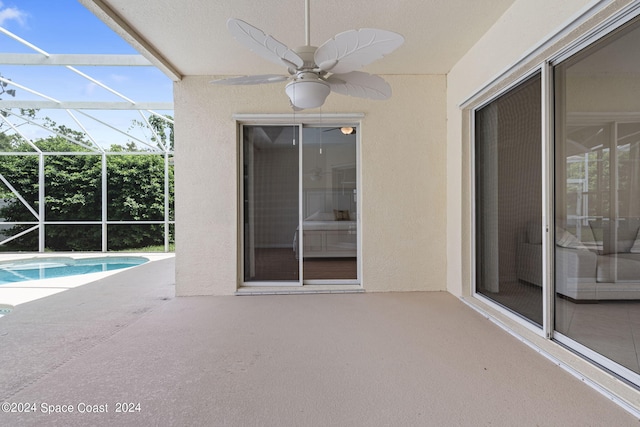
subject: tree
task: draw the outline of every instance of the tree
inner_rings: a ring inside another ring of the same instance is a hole
[[[45,195],[45,221],[100,221],[102,217],[102,155],[93,152],[60,136],[53,136],[33,143],[44,152],[74,152],[88,154],[44,155]],[[164,156],[156,154],[127,154],[127,148],[112,146],[111,151],[124,153],[106,157],[107,179],[106,209],[108,221],[162,221],[164,217],[165,195]],[[38,177],[39,156],[35,155],[18,155],[14,156],[0,156],[0,172],[15,188],[20,195],[37,211],[39,190]],[[46,225],[45,247],[54,250],[99,250],[101,246],[101,225],[74,225]],[[115,250],[164,244],[163,225],[151,224],[108,225],[108,250]],[[33,215],[4,185],[0,185],[0,195],[4,200],[4,206],[0,207],[0,216],[8,222],[32,222],[36,220]],[[30,233],[11,243],[11,250],[34,250],[37,246],[37,234]],[[88,145],[84,135],[46,119],[49,126],[61,134]],[[0,143],[9,147],[11,151],[34,151],[28,143],[9,138],[0,138]],[[15,234],[32,226],[21,225],[12,227],[9,234]],[[173,183],[173,168],[170,168],[170,183]],[[171,184],[170,201],[173,202],[173,188]]]
[[[16,89],[5,89],[8,87],[8,83],[4,81],[0,81],[0,96],[7,95],[14,97],[15,97],[16,93]],[[3,109],[0,113],[1,114],[5,117],[9,114],[5,111]],[[1,128],[3,124],[1,121],[0,124],[0,128]],[[2,74],[0,74],[0,77],[2,77]],[[0,97],[1,101],[2,97]]]
[[[0,152],[6,152],[13,151],[13,149],[16,143],[16,139],[14,135],[7,135],[3,133],[0,133]]]
[[[158,148],[162,149],[167,148],[172,152],[174,148],[174,130],[173,123],[162,118],[156,115],[151,115],[148,119],[149,124],[155,133],[151,138],[151,141],[156,142]],[[147,124],[137,120],[133,120],[132,123],[131,129],[135,127],[147,128]],[[169,115],[164,115],[164,117],[172,121],[173,117]]]
[[[112,220],[143,221],[163,221],[165,212],[164,171],[164,157],[156,154],[147,155],[112,155],[107,158],[108,204],[108,219]],[[146,246],[163,244],[163,225],[142,225],[124,225],[109,231],[110,249],[138,248]],[[169,168],[169,181],[173,183],[173,168]],[[173,201],[173,186],[170,185],[169,201]]]

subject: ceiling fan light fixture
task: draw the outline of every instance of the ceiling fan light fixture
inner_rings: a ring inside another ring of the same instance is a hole
[[[285,91],[294,106],[301,109],[317,108],[323,105],[331,90],[329,85],[323,81],[319,80],[296,80],[287,84]]]
[[[362,72],[357,70],[389,54],[403,44],[404,37],[391,31],[369,28],[341,32],[318,47],[312,46],[310,42],[309,21],[309,0],[305,0],[305,45],[291,49],[263,31],[239,19],[231,18],[227,20],[227,28],[235,39],[263,58],[279,65],[285,65],[288,69],[288,75],[273,75],[269,74],[235,77],[213,81],[210,83],[226,85],[249,85],[273,83],[291,80],[285,89],[294,110],[321,107],[330,92],[362,98],[379,100],[388,99],[391,95],[391,86],[379,76]]]
[[[355,131],[356,130],[352,127],[341,127],[340,130],[344,135],[349,135],[354,133]]]

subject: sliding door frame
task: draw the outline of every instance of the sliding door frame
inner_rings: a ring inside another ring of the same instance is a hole
[[[608,17],[598,17],[599,12],[609,7],[602,2],[588,6],[558,33],[530,51],[525,56],[480,88],[471,96],[459,104],[468,135],[465,139],[469,155],[470,173],[468,181],[469,187],[469,275],[469,287],[470,295],[501,315],[548,340],[553,340],[628,380],[640,385],[640,375],[616,364],[605,356],[590,349],[555,330],[555,185],[555,181],[562,178],[555,176],[555,139],[562,136],[556,132],[556,126],[562,128],[565,124],[556,122],[555,108],[562,108],[564,100],[557,97],[554,86],[562,83],[554,73],[554,67],[581,51],[591,46],[640,16],[640,2],[634,2],[618,7],[611,5],[614,12]],[[477,263],[476,160],[475,146],[476,140],[476,112],[536,73],[541,72],[542,142],[542,171],[543,277],[543,327],[539,329],[523,318],[479,293],[476,284]],[[586,25],[592,26],[584,31],[580,27]]]
[[[305,279],[304,270],[304,228],[303,220],[305,212],[304,188],[304,170],[303,166],[304,138],[304,129],[313,128],[319,128],[352,127],[359,130],[361,124],[348,121],[336,121],[317,123],[306,121],[300,125],[300,157],[299,196],[300,205],[299,212],[299,230],[303,231],[299,233],[300,239],[300,252],[302,256],[300,259],[300,276],[302,279],[302,285],[360,285],[361,281],[361,246],[360,195],[360,138],[361,132],[356,131],[355,140],[356,185],[355,189],[356,203],[356,279]]]
[[[302,127],[298,124],[257,123],[243,123],[237,122],[238,148],[238,169],[239,173],[238,180],[238,246],[238,282],[242,287],[253,286],[258,287],[262,286],[279,287],[297,287],[302,286],[301,274],[302,270],[299,262],[298,269],[298,280],[267,280],[245,281],[245,268],[246,232],[244,224],[247,215],[244,204],[245,196],[253,199],[253,195],[245,195],[244,170],[245,154],[244,135],[245,126],[289,126],[294,127],[298,130],[294,134],[296,148],[298,153],[297,157],[299,166],[302,152],[300,141]],[[254,231],[248,231],[248,239],[254,239]],[[253,220],[248,220],[249,227],[253,229]],[[250,264],[249,268],[254,272],[254,266]],[[299,197],[300,191],[300,186],[298,185],[297,192]],[[298,213],[300,208],[300,200],[298,200]],[[255,248],[255,243],[251,242],[250,246]],[[247,173],[252,174],[252,169],[248,169]],[[301,235],[298,244],[302,245]],[[298,181],[300,178],[300,170],[298,170]],[[249,207],[251,211],[252,204],[250,202]],[[252,178],[248,180],[252,183]]]
[[[360,126],[365,114],[359,113],[349,114],[238,114],[233,116],[237,127],[238,177],[237,204],[238,214],[238,242],[237,246],[238,260],[238,281],[239,287],[293,287],[300,288],[306,285],[362,285],[362,260],[361,251],[362,245],[361,202],[362,195],[361,186],[361,153],[360,149],[361,137]],[[304,251],[304,233],[298,232],[298,241],[300,256],[298,262],[299,273],[297,281],[245,281],[244,274],[245,263],[244,256],[245,235],[244,226],[244,195],[243,174],[244,154],[243,127],[248,126],[289,126],[297,128],[298,164],[298,230],[302,230],[304,202],[303,197],[303,128],[308,127],[330,127],[351,126],[357,129],[356,138],[356,182],[357,230],[357,279],[305,280],[303,267]]]

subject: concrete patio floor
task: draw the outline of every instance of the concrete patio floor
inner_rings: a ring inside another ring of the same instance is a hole
[[[20,305],[0,320],[0,401],[15,404],[12,409],[35,409],[30,413],[0,413],[0,425],[25,426],[37,425],[286,426],[639,426],[639,420],[447,293],[376,293],[207,297],[174,297],[174,259],[149,263],[74,289]],[[73,413],[44,413],[66,409]],[[87,408],[105,412],[83,413]]]

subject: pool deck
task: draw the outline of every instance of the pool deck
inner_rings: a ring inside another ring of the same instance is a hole
[[[120,269],[110,271],[56,278],[26,281],[4,284],[0,284],[0,315],[18,305],[41,298],[47,297],[118,273]],[[81,259],[100,257],[106,257],[139,256],[147,258],[152,261],[174,257],[173,253],[59,253],[29,254],[0,254],[0,262],[27,259],[62,257]]]
[[[0,318],[0,402],[33,404],[34,413],[0,413],[0,425],[31,426],[175,426],[369,426],[638,426],[638,419],[446,292],[427,292],[244,296],[209,296],[175,297],[174,258],[147,263],[49,297],[18,305],[10,314]],[[120,402],[134,403],[131,413],[116,412]],[[88,406],[106,412],[82,413]],[[71,408],[73,413],[46,413]]]

